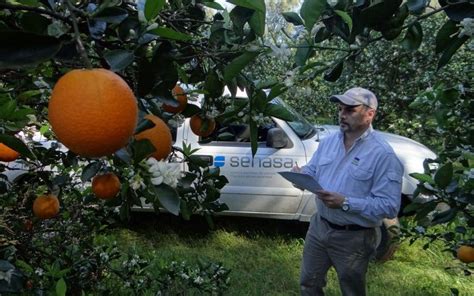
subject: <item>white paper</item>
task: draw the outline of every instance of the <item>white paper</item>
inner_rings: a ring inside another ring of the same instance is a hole
[[[284,172],[278,172],[279,174],[289,181],[294,184],[294,186],[301,189],[305,189],[314,193],[318,190],[323,190],[323,189],[319,183],[311,176],[307,174],[287,171],[282,171]]]

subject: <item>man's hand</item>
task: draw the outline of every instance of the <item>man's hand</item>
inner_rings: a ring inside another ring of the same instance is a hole
[[[327,207],[332,208],[341,208],[344,201],[345,201],[345,197],[342,195],[336,192],[332,192],[324,190],[318,190],[316,195]]]
[[[300,173],[302,169],[301,170],[301,166],[300,168],[296,162],[295,161],[295,166],[292,167],[291,172],[295,172]]]

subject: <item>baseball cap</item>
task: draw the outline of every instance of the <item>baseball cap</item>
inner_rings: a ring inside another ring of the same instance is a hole
[[[377,98],[376,98],[375,94],[368,90],[360,87],[355,87],[348,90],[342,95],[334,95],[329,98],[333,102],[340,102],[346,105],[351,106],[364,105],[376,110],[378,106]]]

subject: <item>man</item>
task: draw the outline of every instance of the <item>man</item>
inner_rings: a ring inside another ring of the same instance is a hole
[[[375,252],[376,236],[375,228],[381,226],[383,218],[396,218],[400,206],[401,186],[403,167],[393,150],[378,132],[373,131],[372,124],[378,104],[376,96],[367,89],[357,87],[350,89],[343,94],[331,96],[330,100],[339,104],[339,118],[340,132],[323,139],[309,163],[301,168],[295,166],[292,171],[300,171],[314,177],[324,189],[317,192],[316,199],[317,213],[312,217],[305,241],[300,282],[302,295],[324,295],[323,289],[326,284],[326,273],[331,266],[335,267],[343,295],[366,295],[365,277],[369,261]]]

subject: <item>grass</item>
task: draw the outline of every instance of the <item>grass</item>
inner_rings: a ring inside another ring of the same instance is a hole
[[[154,258],[159,264],[174,261],[184,261],[194,263],[201,259],[216,262],[222,262],[225,268],[230,269],[231,284],[225,295],[299,295],[299,269],[307,224],[290,221],[267,220],[232,217],[216,217],[216,230],[209,231],[204,220],[197,217],[191,221],[184,221],[169,215],[156,216],[140,213],[129,228],[112,230],[106,237],[107,241],[117,240],[123,251],[133,251],[147,258],[152,251]],[[442,253],[440,245],[423,251],[421,242],[410,246],[404,241],[393,260],[383,263],[371,263],[368,274],[368,295],[451,295],[450,288],[457,288],[461,295],[474,295],[474,283],[471,277],[464,276],[459,268],[460,263],[447,253]],[[340,295],[339,288],[335,272],[331,270],[328,277],[327,295]]]

